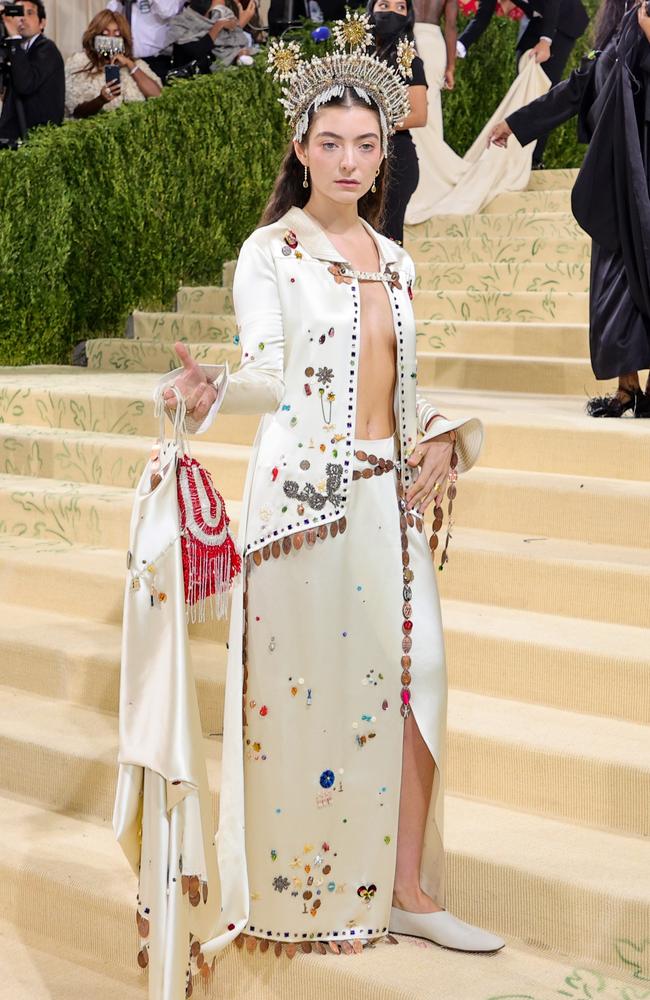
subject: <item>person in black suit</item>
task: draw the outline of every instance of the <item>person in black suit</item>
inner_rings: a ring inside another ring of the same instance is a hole
[[[531,51],[554,86],[561,80],[569,58],[577,40],[584,32],[589,22],[589,16],[580,0],[517,0],[515,5],[525,13],[516,47],[517,66],[523,53]],[[462,58],[470,47],[485,31],[494,13],[497,0],[480,0],[477,14],[458,38],[458,54]],[[538,140],[533,155],[533,167],[541,167],[548,135],[544,135]]]
[[[43,35],[46,22],[46,13],[42,0],[25,0],[23,17],[2,17],[6,35],[5,45],[9,50],[9,66],[5,75],[5,91],[0,123],[0,141],[14,143],[34,127],[48,123],[61,124],[64,116],[65,88],[65,75],[63,58],[56,45]]]

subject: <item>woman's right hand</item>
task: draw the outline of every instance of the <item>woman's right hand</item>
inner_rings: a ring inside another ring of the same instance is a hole
[[[493,144],[499,147],[506,148],[509,136],[512,135],[512,131],[506,121],[502,121],[495,126],[488,137],[488,147]]]
[[[106,104],[120,96],[121,90],[119,82],[115,81],[105,84],[101,89],[100,94]]]
[[[650,42],[650,15],[648,15],[646,5],[646,0],[642,0],[642,1],[639,7],[637,16],[639,25],[645,35],[647,40]]]
[[[187,415],[197,421],[201,421],[206,417],[217,397],[217,392],[213,384],[209,383],[205,374],[197,363],[192,357],[186,345],[178,341],[174,346],[184,371],[176,378],[173,384],[184,400],[186,405]],[[166,405],[169,409],[174,410],[177,405],[176,395],[172,389],[168,387],[162,395]]]

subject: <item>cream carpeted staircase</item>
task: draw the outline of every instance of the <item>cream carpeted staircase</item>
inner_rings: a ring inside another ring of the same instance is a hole
[[[584,397],[595,389],[587,351],[588,241],[569,215],[570,172],[539,172],[526,192],[499,197],[481,216],[433,220],[410,231],[407,243],[418,263],[419,381],[447,414],[476,413],[486,422],[487,442],[481,464],[461,481],[450,564],[441,576],[451,686],[446,832],[450,910],[508,937],[509,948],[495,957],[461,955],[408,939],[348,958],[299,954],[293,961],[230,948],[219,960],[211,995],[229,1000],[375,1000],[546,1000],[569,997],[638,1000],[650,997],[650,575],[650,420],[595,421],[584,415]],[[227,266],[223,288],[182,288],[176,313],[135,313],[126,338],[88,342],[89,367],[0,370],[0,920],[0,999],[144,998],[146,985],[136,966],[135,883],[110,829],[116,767],[121,602],[131,496],[156,432],[150,397],[156,374],[174,366],[173,340],[185,339],[201,360],[238,359]],[[218,797],[226,628],[221,624],[192,628],[192,645],[215,808]],[[213,469],[235,521],[256,419],[223,417],[195,445],[195,454]]]

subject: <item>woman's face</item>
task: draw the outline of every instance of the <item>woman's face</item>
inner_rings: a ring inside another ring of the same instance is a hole
[[[121,32],[116,22],[111,20],[101,33],[102,36],[115,37],[121,37]]]
[[[332,201],[345,205],[356,202],[370,190],[383,157],[378,114],[370,108],[355,106],[349,107],[324,107],[315,114],[305,144],[294,143],[295,152],[301,163],[308,166],[312,191]]]

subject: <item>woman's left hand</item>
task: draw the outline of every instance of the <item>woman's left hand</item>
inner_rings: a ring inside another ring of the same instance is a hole
[[[125,67],[130,70],[134,68],[136,64],[135,62],[123,53],[116,53],[113,59],[113,64]]]
[[[648,15],[646,5],[646,0],[642,0],[642,1],[638,9],[638,14],[637,14],[639,26],[645,35],[647,40],[650,41],[650,15]]]
[[[420,472],[416,481],[409,489],[406,495],[407,507],[412,510],[415,506],[420,514],[424,514],[431,503],[442,498],[449,473],[455,438],[452,431],[417,445],[408,460],[408,465],[412,467],[420,466]]]

